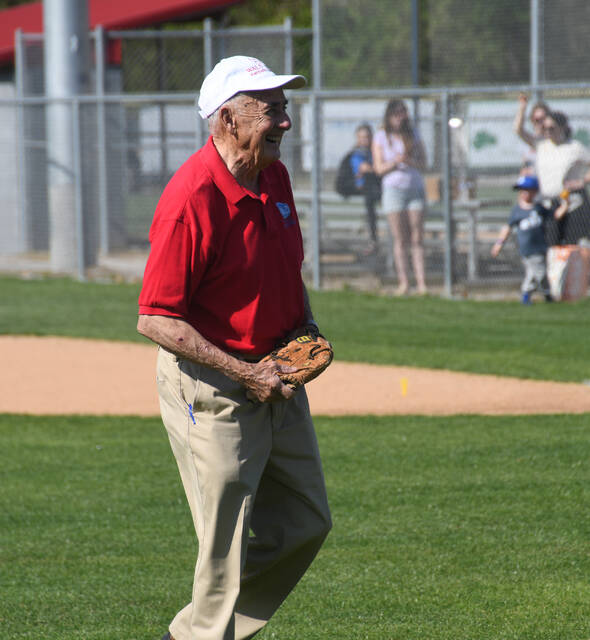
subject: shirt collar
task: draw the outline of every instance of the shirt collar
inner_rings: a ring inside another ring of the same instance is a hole
[[[260,199],[265,202],[268,197],[267,193],[268,187],[263,171],[260,172],[259,181],[261,192],[260,197],[253,193],[238,183],[227,167],[216,148],[212,137],[210,136],[203,148],[204,154],[204,161],[209,169],[214,181],[229,202],[235,204],[245,197]]]

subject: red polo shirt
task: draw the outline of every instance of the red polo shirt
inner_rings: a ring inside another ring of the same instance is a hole
[[[281,162],[276,161],[260,173],[260,197],[239,185],[229,171],[210,138],[204,146],[180,167],[166,187],[157,206],[149,235],[151,250],[146,267],[139,302],[139,314],[165,315],[184,319],[214,344],[225,350],[259,355],[271,351],[277,341],[304,322],[302,273],[303,244],[287,170]]]

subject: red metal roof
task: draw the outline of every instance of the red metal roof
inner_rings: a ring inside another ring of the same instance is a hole
[[[235,4],[238,4],[244,0],[88,0],[90,29],[100,25],[109,30],[138,28],[160,24],[165,22],[204,17]],[[34,2],[0,11],[0,65],[14,64],[14,32],[19,28],[25,33],[43,33],[43,2]]]

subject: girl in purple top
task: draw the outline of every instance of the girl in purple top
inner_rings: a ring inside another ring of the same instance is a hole
[[[375,135],[372,150],[374,169],[377,175],[382,176],[382,210],[387,213],[393,238],[394,257],[399,283],[397,294],[406,295],[409,290],[407,263],[408,244],[411,249],[412,264],[418,292],[424,295],[427,291],[425,281],[423,237],[423,229],[425,206],[425,193],[424,182],[421,171],[425,166],[425,153],[423,145],[412,125],[405,103],[398,99],[391,99],[387,105],[385,112],[383,126]]]

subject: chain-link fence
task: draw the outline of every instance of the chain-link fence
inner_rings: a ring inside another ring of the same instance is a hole
[[[364,122],[376,132],[382,127],[386,103],[393,98],[403,99],[426,150],[425,182],[427,199],[423,241],[427,284],[432,291],[464,293],[474,289],[500,293],[516,289],[523,275],[516,244],[511,240],[496,260],[489,251],[514,202],[513,184],[528,150],[512,129],[519,90],[544,99],[569,115],[576,139],[590,144],[590,84],[566,72],[557,54],[543,57],[542,83],[529,85],[530,59],[528,52],[529,0],[518,0],[519,20],[503,3],[468,3],[457,0],[414,4],[411,0],[397,4],[395,14],[380,1],[347,2],[324,0],[321,4],[321,65],[315,62],[318,29],[295,29],[288,19],[281,26],[250,29],[218,29],[208,20],[200,31],[108,32],[97,29],[92,35],[93,62],[86,94],[56,102],[44,98],[42,37],[21,34],[17,54],[17,82],[2,86],[0,94],[0,173],[4,203],[0,219],[4,232],[0,241],[0,268],[34,269],[75,272],[80,278],[110,270],[140,278],[149,247],[148,230],[159,195],[173,172],[207,139],[207,128],[194,109],[199,85],[218,59],[239,53],[259,57],[278,73],[303,72],[310,81],[307,89],[289,93],[292,129],[283,141],[282,158],[289,168],[306,243],[306,273],[315,287],[359,278],[395,286],[400,279],[392,248],[394,239],[387,214],[376,201],[378,249],[373,251],[364,197],[343,197],[335,191],[335,178],[340,161],[355,143],[355,129]],[[68,125],[62,141],[71,164],[65,168],[48,145],[58,121]],[[441,8],[451,9],[471,28],[463,31]],[[477,36],[473,30],[483,22],[494,27]],[[501,53],[491,74],[486,59]],[[559,34],[553,23],[543,32]],[[546,83],[550,71],[561,77]],[[64,204],[55,215],[55,202]],[[545,25],[551,7],[545,6]]]
[[[491,85],[504,85],[508,83],[527,83],[533,79],[541,83],[570,82],[585,82],[589,76],[590,60],[580,43],[585,41],[590,12],[590,4],[584,0],[441,0],[403,0],[391,3],[380,0],[320,0],[322,58],[322,85],[326,88],[378,88],[399,86],[444,87]]]
[[[379,248],[377,252],[372,249],[366,202],[363,196],[342,197],[336,193],[336,179],[339,163],[355,142],[355,129],[362,124],[368,124],[375,133],[383,125],[384,112],[389,99],[398,98],[404,101],[426,150],[425,184],[427,204],[425,212],[423,241],[427,284],[431,290],[452,290],[463,294],[472,291],[503,292],[517,290],[523,271],[515,237],[511,237],[498,258],[491,258],[490,251],[517,200],[513,186],[530,154],[530,149],[513,131],[519,90],[467,90],[441,92],[371,94],[368,90],[361,97],[335,91],[321,91],[321,190],[320,194],[321,230],[319,261],[322,283],[334,278],[374,275],[381,283],[397,284],[399,279],[392,251],[393,238],[387,213],[377,201]],[[588,88],[546,90],[545,97],[552,107],[569,115],[574,138],[587,145],[590,133],[590,94]],[[305,185],[305,173],[295,182],[299,209],[307,214],[312,211],[313,190]],[[307,134],[311,108],[307,102],[302,108],[304,127],[303,169],[311,169],[311,142]],[[412,250],[409,243],[406,253],[408,268],[411,273]]]

